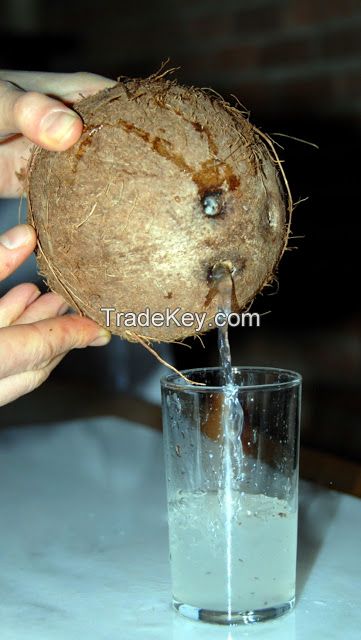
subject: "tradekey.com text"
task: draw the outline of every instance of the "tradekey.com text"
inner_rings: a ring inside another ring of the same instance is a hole
[[[117,311],[115,307],[101,307],[100,310],[104,314],[106,327],[111,328],[112,326],[129,328],[146,327],[169,327],[173,325],[179,327],[194,328],[195,332],[201,332],[206,330],[207,315],[206,312],[200,313],[185,312],[179,307],[173,309],[167,308],[162,312],[153,312],[147,307],[143,311],[137,312],[126,311],[122,312]],[[213,327],[223,327],[227,324],[231,327],[260,327],[260,314],[247,312],[241,313],[232,312],[228,314],[220,311],[214,317],[212,323],[208,318],[208,328]]]

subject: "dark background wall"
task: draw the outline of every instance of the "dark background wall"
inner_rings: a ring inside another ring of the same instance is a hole
[[[359,0],[159,0],[84,2],[47,2],[43,0],[3,0],[0,6],[0,67],[60,71],[88,70],[113,77],[120,75],[146,75],[158,69],[162,61],[169,57],[173,66],[181,66],[176,75],[181,81],[202,86],[211,86],[226,97],[234,94],[251,112],[251,120],[268,133],[280,132],[318,144],[319,150],[287,138],[274,136],[285,149],[280,149],[295,200],[309,197],[295,209],[293,227],[294,239],[279,268],[279,292],[269,291],[256,300],[253,310],[264,314],[261,328],[232,330],[231,337],[234,363],[286,366],[301,371],[305,381],[303,439],[306,444],[355,459],[361,459],[361,440],[359,418],[360,347],[357,272],[359,251],[359,188],[361,125],[361,5]],[[180,347],[176,349],[177,364],[182,367],[216,363],[216,337],[214,333],[205,338],[205,351],[196,340],[191,351]],[[67,375],[65,364],[56,375]]]

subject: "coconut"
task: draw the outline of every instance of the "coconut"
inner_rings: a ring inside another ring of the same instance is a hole
[[[218,308],[217,288],[213,276],[215,266],[225,264],[233,278],[232,311],[242,310],[274,275],[276,266],[285,248],[289,228],[290,201],[288,211],[279,178],[282,168],[270,139],[250,123],[247,115],[210,90],[182,86],[168,77],[154,75],[147,79],[123,79],[113,87],[81,100],[73,106],[84,121],[82,137],[73,147],[61,153],[35,148],[29,165],[28,178],[29,221],[36,229],[38,240],[37,257],[40,270],[50,288],[63,296],[73,308],[126,339],[143,342],[179,340],[214,327]],[[196,314],[204,320],[200,329]]]

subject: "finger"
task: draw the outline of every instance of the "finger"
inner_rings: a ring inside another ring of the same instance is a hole
[[[2,137],[16,133],[20,133],[33,142],[47,149],[59,151],[67,149],[79,139],[84,125],[79,115],[59,101],[41,93],[31,92],[25,92],[18,87],[8,82],[0,82],[0,133]]]
[[[37,370],[24,372],[4,378],[0,382],[0,407],[32,391],[39,386],[46,380],[53,369],[58,365],[61,360],[65,357],[66,353],[63,353],[55,358],[43,368]]]
[[[0,235],[0,281],[3,280],[16,270],[34,250],[36,245],[36,234],[34,229],[30,225],[20,224]]]
[[[10,325],[18,319],[24,312],[28,306],[38,298],[41,294],[40,290],[33,284],[27,283],[16,286],[5,294],[0,300],[0,327],[5,327]]]
[[[27,175],[27,167],[30,155],[34,145],[22,135],[18,135],[7,140],[0,140],[0,198],[5,198],[20,197],[26,189],[23,177]]]
[[[57,316],[63,315],[69,309],[69,305],[65,303],[63,298],[57,294],[52,292],[50,292],[43,295],[24,310],[24,312],[17,318],[16,323],[17,325],[22,324],[28,324],[51,318]]]
[[[53,358],[73,348],[82,348],[88,346],[102,346],[110,341],[110,333],[89,319],[78,316],[66,315],[66,316],[42,320],[34,324],[14,325],[1,329],[0,350],[0,378],[46,366]]]
[[[0,80],[11,82],[16,84],[26,90],[47,93],[70,102],[73,102],[81,98],[95,93],[105,88],[114,86],[117,82],[112,79],[96,74],[86,72],[64,73],[34,72],[6,70],[0,72]]]

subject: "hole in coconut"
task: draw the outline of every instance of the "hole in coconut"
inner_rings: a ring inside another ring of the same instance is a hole
[[[228,260],[218,262],[210,268],[209,275],[209,279],[213,282],[217,282],[221,280],[228,275],[233,276],[234,272],[235,272],[235,268],[232,263]]]
[[[223,204],[222,199],[222,193],[221,189],[216,191],[209,191],[205,192],[203,196],[201,201],[204,213],[209,217],[213,217],[219,215],[222,211]]]
[[[273,206],[272,208],[269,208],[267,214],[269,225],[270,227],[275,228],[278,226],[278,213]]]
[[[233,283],[233,276],[236,270],[236,269],[230,260],[225,260],[217,262],[213,265],[208,267],[207,274],[207,280],[209,284],[209,288],[204,304],[206,309],[212,301],[215,296],[219,294],[219,289],[224,281],[231,279]],[[232,285],[232,291],[234,288],[234,283]]]

